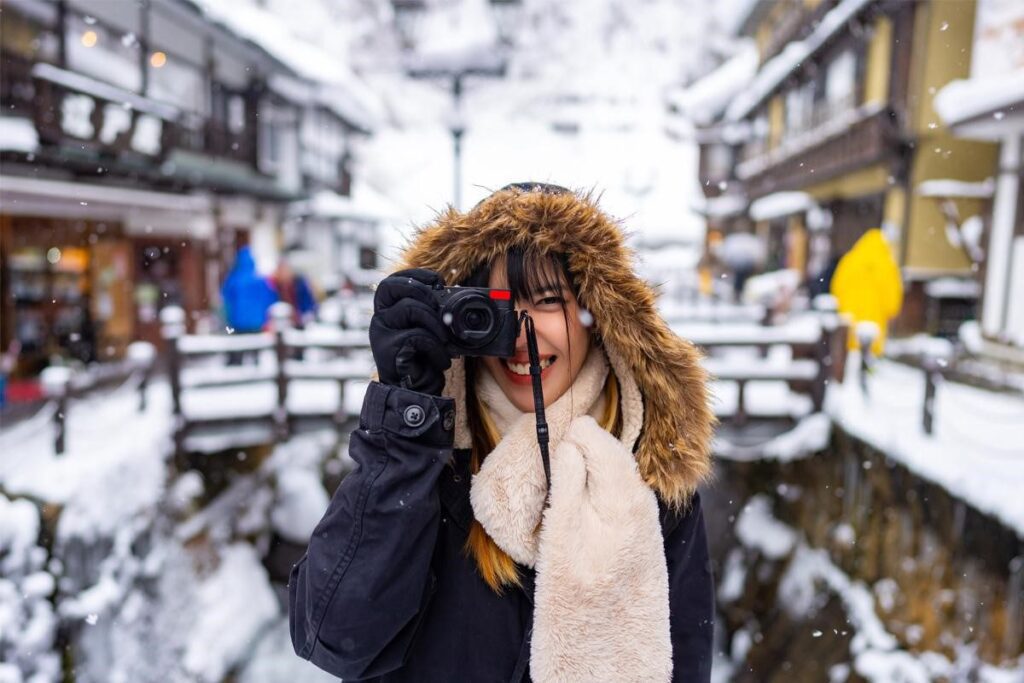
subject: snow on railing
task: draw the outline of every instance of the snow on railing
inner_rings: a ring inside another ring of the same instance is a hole
[[[184,450],[184,439],[200,427],[269,425],[276,440],[289,438],[296,419],[329,419],[339,427],[348,419],[350,410],[346,406],[345,383],[369,379],[373,366],[364,352],[370,348],[366,331],[334,329],[321,326],[308,329],[292,328],[292,308],[287,303],[279,302],[270,308],[271,330],[263,333],[226,335],[184,335],[184,311],[176,307],[167,307],[161,311],[162,334],[166,342],[169,380],[175,421],[175,446],[179,452]],[[217,390],[230,387],[244,387],[246,391],[226,393]],[[255,364],[245,364],[253,357]]]
[[[84,398],[98,388],[115,383],[125,386],[134,383],[133,390],[139,391],[138,412],[145,411],[148,382],[154,366],[155,350],[150,343],[138,341],[129,345],[125,359],[114,363],[96,364],[80,370],[64,366],[49,366],[42,371],[40,379],[44,394],[51,399],[47,408],[39,413],[52,417],[55,432],[54,439],[54,452],[59,455],[66,451],[66,429],[67,415],[71,402]]]

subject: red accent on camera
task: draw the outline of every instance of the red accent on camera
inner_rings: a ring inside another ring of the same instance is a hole
[[[490,298],[496,300],[508,301],[511,300],[511,291],[509,290],[492,289],[489,294]]]

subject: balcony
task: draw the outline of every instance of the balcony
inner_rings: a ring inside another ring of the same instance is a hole
[[[897,131],[888,109],[872,105],[856,108],[836,116],[801,134],[788,139],[774,149],[750,156],[737,165],[737,177],[745,183],[749,196],[756,197],[778,191],[800,189],[884,160],[898,153]]]
[[[117,174],[149,178],[159,184],[188,185],[211,183],[217,188],[218,179],[224,180],[233,189],[272,195],[280,194],[273,179],[257,172],[256,128],[248,123],[239,129],[218,120],[196,114],[48,63],[35,63],[5,54],[3,61],[3,77],[0,81],[0,100],[6,113],[32,120],[41,145],[38,158],[75,171]]]

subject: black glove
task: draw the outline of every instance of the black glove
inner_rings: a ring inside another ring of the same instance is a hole
[[[438,273],[424,269],[409,269],[392,274],[379,283],[374,296],[374,311],[369,330],[370,344],[381,382],[427,394],[440,395],[444,387],[444,371],[451,366],[451,358],[445,348],[447,333],[440,312],[431,292],[434,285],[444,285]]]

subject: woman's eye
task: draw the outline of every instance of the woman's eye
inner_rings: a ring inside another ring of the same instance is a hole
[[[535,305],[547,305],[560,304],[564,303],[564,298],[560,296],[550,296],[539,300]]]

